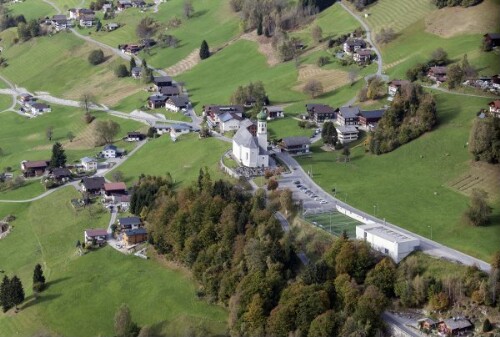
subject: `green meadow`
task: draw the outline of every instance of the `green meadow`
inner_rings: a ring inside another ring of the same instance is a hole
[[[38,0],[26,0],[22,2],[14,2],[8,5],[8,9],[10,10],[10,14],[13,16],[23,15],[27,21],[34,19],[38,19],[57,14],[54,8],[48,4],[42,1]]]
[[[199,139],[196,133],[181,135],[174,143],[168,134],[166,134],[150,141],[118,168],[124,175],[124,181],[130,186],[141,174],[152,175],[163,175],[167,172],[169,172],[177,184],[189,184],[197,178],[201,168],[207,167],[213,180],[227,177],[219,169],[219,162],[223,153],[231,148],[231,144],[214,138]],[[108,174],[110,180],[112,174]]]
[[[434,240],[487,261],[498,248],[498,238],[500,234],[500,198],[497,194],[490,196],[490,202],[494,209],[491,225],[484,227],[472,227],[463,223],[460,218],[467,207],[469,198],[449,188],[446,184],[468,172],[471,158],[466,146],[472,121],[479,108],[484,107],[488,100],[447,94],[435,92],[438,106],[439,126],[433,131],[387,154],[377,156],[366,153],[362,145],[351,149],[351,162],[344,163],[343,156],[338,152],[323,152],[317,144],[312,148],[314,153],[312,158],[301,157],[297,159],[303,167],[312,167],[315,181],[327,191],[336,188],[338,198],[371,214],[376,210],[377,216],[421,235],[430,237],[431,226]]]
[[[0,204],[0,215],[12,214],[16,216],[13,231],[5,238],[0,241],[0,267],[7,276],[18,275],[23,283],[26,299],[18,313],[0,313],[0,336],[60,335],[65,336],[109,336],[113,334],[113,319],[115,311],[124,302],[130,307],[133,318],[140,326],[151,325],[156,335],[185,335],[189,327],[195,327],[202,324],[215,334],[225,333],[227,314],[225,310],[197,299],[195,292],[196,286],[186,273],[167,268],[154,259],[144,260],[134,256],[127,256],[107,247],[79,256],[75,247],[77,240],[83,241],[83,231],[88,228],[106,227],[109,220],[109,214],[103,211],[90,213],[85,210],[75,211],[69,201],[79,195],[71,186],[56,192],[41,200],[27,204]],[[35,263],[42,263],[48,286],[36,300],[32,293],[32,273]]]

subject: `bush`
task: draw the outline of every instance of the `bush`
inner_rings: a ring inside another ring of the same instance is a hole
[[[327,56],[320,56],[317,61],[317,66],[320,67],[321,67],[329,63],[329,57]]]
[[[483,323],[482,331],[486,333],[487,332],[491,331],[493,328],[493,327],[489,319],[487,317]]]
[[[129,72],[126,66],[122,64],[120,64],[115,70],[115,75],[119,78],[127,77],[129,76]]]
[[[89,55],[88,59],[89,63],[93,65],[97,65],[103,63],[105,59],[104,54],[104,52],[100,49],[95,49],[97,50],[93,50]]]

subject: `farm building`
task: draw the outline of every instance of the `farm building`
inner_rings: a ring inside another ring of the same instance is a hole
[[[280,144],[280,148],[284,151],[293,154],[302,154],[311,152],[309,150],[311,142],[309,138],[305,137],[285,137],[287,138],[283,138]]]
[[[107,229],[88,229],[84,231],[84,240],[85,244],[93,244],[94,242],[98,245],[102,246],[106,241],[107,235],[108,234],[106,230]]]
[[[306,104],[306,110],[308,114],[310,120],[314,121],[316,123],[321,123],[327,120],[332,120],[336,118],[336,115],[335,110],[331,107],[327,105],[323,104]]]
[[[398,263],[416,249],[418,248],[420,243],[418,239],[382,224],[375,223],[371,224],[361,225],[356,226],[356,238],[360,240],[364,240],[370,244],[373,249],[391,257],[396,263]]]
[[[140,243],[146,241],[147,239],[147,233],[146,229],[142,228],[137,228],[139,229],[133,229],[125,231],[123,235],[123,240],[124,242],[127,246]]]

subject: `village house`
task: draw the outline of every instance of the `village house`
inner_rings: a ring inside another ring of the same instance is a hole
[[[310,146],[311,142],[309,138],[305,137],[284,137],[279,144],[279,146],[283,152],[287,152],[291,154],[305,154],[310,152]]]
[[[165,87],[172,86],[172,78],[169,76],[155,76],[153,80],[153,84],[156,91],[160,91],[162,87]]]
[[[108,31],[113,31],[119,28],[121,26],[117,23],[109,23],[105,25],[105,29]]]
[[[30,105],[37,100],[37,99],[30,94],[28,93],[24,93],[19,95],[19,100],[21,104],[27,106],[25,105]]]
[[[388,100],[391,101],[392,101],[395,95],[396,95],[399,91],[400,93],[402,88],[410,83],[408,80],[392,80],[392,81],[388,83],[388,93],[389,97]]]
[[[500,46],[500,33],[488,33],[484,35],[484,39],[485,43],[487,43],[492,47],[496,47]]]
[[[71,178],[71,171],[67,168],[54,168],[52,171],[50,176],[55,180],[59,182],[66,182],[70,180]]]
[[[140,218],[135,216],[133,216],[129,217],[119,218],[117,221],[119,229],[123,231],[124,230],[138,229],[138,228],[142,227],[142,222]]]
[[[146,229],[142,228],[138,228],[140,229],[128,230],[123,234],[123,242],[128,246],[129,246],[144,242],[147,240],[147,233]]]
[[[113,195],[111,198],[111,200],[116,206],[120,208],[121,211],[128,211],[129,207],[130,209],[130,204],[131,196],[129,195]]]
[[[132,2],[132,7],[137,8],[142,8],[146,6],[146,2],[143,0],[134,0],[130,1]]]
[[[117,11],[121,12],[122,11],[124,10],[132,7],[132,4],[130,0],[118,0],[117,3]]]
[[[448,336],[461,335],[466,332],[470,331],[474,328],[472,324],[468,319],[462,318],[452,318],[450,319],[446,319],[440,322],[439,323],[437,328],[438,332],[441,336]]]
[[[263,111],[267,114],[267,118],[268,120],[272,120],[278,118],[284,118],[284,112],[282,107],[278,106],[267,106],[263,108]]]
[[[237,114],[232,112],[226,112],[218,116],[219,124],[218,122],[219,130],[222,134],[223,133],[230,131],[235,131],[239,129],[241,121],[244,119]]]
[[[156,109],[160,108],[165,107],[165,104],[168,98],[168,97],[162,94],[156,93],[149,97],[147,103],[149,108],[152,109]]]
[[[489,106],[489,110],[490,114],[494,117],[500,118],[500,100],[496,100],[494,101],[493,101],[488,104]]]
[[[183,95],[179,96],[175,96],[171,97],[166,100],[165,105],[166,110],[177,112],[184,109],[185,110],[188,108],[189,100],[187,96]]]
[[[95,244],[101,246],[105,244],[106,242],[107,237],[108,233],[107,233],[106,229],[88,229],[84,231],[84,243],[87,245],[93,245]]]
[[[85,157],[81,159],[81,164],[83,167],[85,171],[93,171],[97,170],[98,163],[96,159],[88,157]]]
[[[229,113],[233,118],[239,118],[243,119],[244,107],[241,105],[208,105],[203,107],[203,116],[206,116],[208,125],[213,128],[220,126],[221,120],[221,116],[224,116],[224,120],[228,120]]]
[[[69,8],[71,9],[68,9],[69,15],[69,19],[74,20],[76,20],[78,15],[77,13],[77,9],[73,8]]]
[[[170,128],[170,135],[174,141],[175,139],[176,141],[176,137],[182,134],[185,134],[190,132],[191,131],[191,127],[185,124],[172,124]]]
[[[154,130],[155,128],[157,134],[161,135],[167,133],[169,133],[171,128],[171,125],[169,124],[159,122],[155,122],[154,126]]]
[[[447,81],[447,67],[443,66],[435,66],[430,68],[428,72],[427,77],[438,84],[440,84]]]
[[[417,323],[419,330],[426,332],[429,332],[433,330],[437,327],[437,325],[439,322],[433,320],[433,319],[427,317],[417,321]]]
[[[373,249],[391,257],[396,263],[398,263],[412,252],[418,248],[420,244],[419,240],[398,230],[386,226],[382,224],[374,223],[361,225],[356,226],[356,238],[359,240],[363,240],[370,244]]]
[[[310,120],[314,121],[316,123],[322,123],[328,120],[333,120],[337,117],[336,116],[335,110],[331,107],[327,105],[323,104],[306,104],[306,110],[308,114]]]
[[[257,116],[258,121],[257,126],[251,121],[247,119],[242,122],[240,127],[233,138],[233,146],[232,153],[237,162],[246,167],[257,168],[269,167],[269,159],[267,133],[267,114],[262,110]]]
[[[31,177],[40,176],[44,175],[49,165],[49,161],[47,160],[31,161],[27,161],[25,160],[21,162],[21,167],[24,177]]]
[[[126,195],[127,193],[127,188],[124,182],[115,182],[113,183],[104,183],[103,191],[103,195],[107,197],[110,197],[114,195]]]
[[[104,158],[114,158],[119,157],[122,155],[123,151],[120,151],[115,145],[109,144],[104,147],[102,152],[101,153]]]
[[[82,191],[95,195],[100,194],[104,187],[105,181],[104,177],[84,177],[81,182],[82,186]]]
[[[350,106],[348,107],[342,107],[338,109],[337,108],[336,115],[337,121],[341,126],[352,125],[358,125],[358,121],[359,117],[360,109],[358,106]]]
[[[173,86],[169,86],[163,87],[160,88],[159,93],[165,96],[169,97],[176,96],[180,95],[180,91],[178,87],[179,86],[174,85]]]
[[[102,11],[103,13],[107,13],[112,12],[113,8],[113,4],[111,3],[104,3],[102,7]]]
[[[137,142],[143,140],[145,137],[145,135],[139,132],[128,132],[127,135],[124,140],[130,142]]]
[[[366,128],[372,127],[376,125],[382,117],[386,110],[382,109],[378,109],[376,110],[361,111],[358,115],[358,119],[359,123],[360,126]]]
[[[36,116],[44,113],[51,112],[51,108],[49,105],[42,103],[32,103],[30,106],[31,115]]]
[[[57,14],[59,15],[53,15],[51,21],[52,26],[58,31],[64,30],[70,27],[70,22],[65,15]]]
[[[131,76],[136,79],[137,79],[141,78],[142,72],[142,68],[136,66],[131,69]]]
[[[349,54],[350,54],[357,51],[357,50],[366,48],[366,43],[364,40],[360,39],[348,38],[345,42],[343,46],[343,51]]]
[[[368,49],[359,49],[353,53],[353,60],[360,64],[364,64],[369,63],[371,59],[372,51]]]
[[[350,142],[354,141],[358,139],[359,131],[355,126],[351,125],[342,125],[336,127],[337,132],[338,140],[341,144],[346,144]]]
[[[90,15],[81,15],[79,18],[79,25],[82,27],[91,27],[95,25],[96,20],[94,15]]]

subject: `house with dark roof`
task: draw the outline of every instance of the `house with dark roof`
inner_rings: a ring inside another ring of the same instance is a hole
[[[101,152],[103,157],[106,158],[114,158],[119,157],[122,155],[122,151],[115,146],[116,145],[109,144],[105,146],[104,147],[102,152]]]
[[[341,144],[346,144],[351,142],[357,140],[359,135],[359,131],[355,126],[351,125],[342,125],[336,127],[337,132],[338,140]]]
[[[411,82],[407,80],[398,80],[397,79],[390,81],[388,84],[388,90],[389,100],[391,100],[392,101],[394,96],[399,92],[401,91],[401,88],[409,84]]]
[[[329,106],[330,105],[320,104],[306,104],[306,110],[309,116],[309,119],[315,122],[316,123],[322,123],[328,120],[333,120],[336,118],[336,114],[335,109]]]
[[[79,25],[82,27],[91,27],[95,25],[96,21],[95,15],[93,14],[88,14],[84,15],[80,15],[79,18]]]
[[[153,82],[154,86],[157,91],[160,91],[160,88],[170,86],[172,86],[172,78],[169,76],[155,76],[153,80]]]
[[[484,38],[485,43],[488,43],[491,47],[495,47],[500,46],[500,33],[488,33],[483,36]]]
[[[159,93],[165,96],[169,97],[176,96],[180,95],[180,90],[178,86],[174,85],[173,86],[169,86],[163,87],[160,88]]]
[[[65,182],[71,179],[71,171],[67,168],[54,168],[51,173],[51,177],[55,180],[59,182]]]
[[[168,97],[164,95],[159,93],[155,93],[148,98],[148,107],[151,109],[163,108],[168,98]]]
[[[358,115],[358,117],[359,125],[368,128],[371,124],[372,126],[374,125],[378,123],[378,122],[382,117],[386,110],[384,109],[379,109],[375,110],[361,111]]]
[[[343,46],[344,52],[348,53],[349,54],[357,51],[357,50],[366,48],[366,43],[365,41],[361,39],[349,38],[344,42]]]
[[[500,100],[496,100],[494,101],[493,101],[488,104],[489,106],[489,110],[490,114],[494,117],[500,118]]]
[[[361,110],[358,106],[350,106],[346,107],[342,107],[337,110],[336,113],[337,120],[339,124],[343,126],[348,125],[358,125],[359,114]]]
[[[452,318],[450,319],[446,319],[438,324],[438,332],[443,336],[447,336],[460,335],[466,332],[475,329],[471,322],[467,319],[463,318]]]
[[[142,68],[136,66],[131,69],[131,76],[136,79],[137,79],[141,78],[142,72]]]
[[[371,60],[372,52],[370,49],[359,49],[355,51],[353,55],[353,60],[360,64],[365,64],[369,62]]]
[[[142,222],[140,218],[135,216],[120,218],[116,221],[118,222],[118,226],[122,231],[124,230],[137,229],[141,227],[142,227]]]
[[[184,95],[179,95],[181,96],[173,96],[168,98],[165,103],[165,108],[168,110],[172,111],[177,112],[183,109],[187,109],[188,107],[189,101],[188,97]]]
[[[31,103],[30,106],[31,114],[34,116],[36,116],[44,113],[51,112],[51,106],[43,103]]]
[[[281,140],[282,141],[278,144],[282,151],[287,152],[291,154],[304,154],[310,152],[310,146],[311,142],[309,138],[305,137],[286,137]]]
[[[427,77],[433,81],[439,84],[447,81],[447,67],[445,66],[435,66],[430,68],[428,72]]]
[[[284,112],[283,107],[277,106],[267,106],[263,108],[263,111],[267,114],[267,118],[268,120],[272,120],[278,118],[284,118]]]
[[[239,129],[240,125],[241,122],[244,118],[233,112],[227,112],[220,114],[218,117],[219,122],[218,124],[220,133],[224,133],[228,131],[235,131]]]
[[[138,8],[142,8],[146,6],[146,2],[143,0],[132,0],[131,3],[132,3],[132,7]]]
[[[53,15],[51,21],[51,25],[57,30],[55,31],[65,30],[65,29],[70,27],[70,22],[64,14],[56,14],[58,15]]]
[[[241,118],[243,117],[244,109],[243,105],[208,105],[203,107],[203,116],[206,116],[208,125],[213,128],[217,127],[221,121],[219,117],[228,113],[234,116],[235,115]]]
[[[96,244],[100,246],[104,245],[106,242],[108,234],[106,230],[107,229],[88,229],[84,231],[84,243],[87,244]]]
[[[97,170],[98,163],[96,159],[88,157],[85,157],[80,160],[81,164],[86,171],[93,171]]]
[[[147,240],[147,230],[143,228],[137,228],[139,229],[126,230],[123,234],[122,239],[123,237],[123,242],[128,246],[133,245],[144,242]]]
[[[82,190],[90,194],[100,194],[104,187],[105,181],[104,177],[84,177],[81,182],[82,186]]]
[[[137,142],[143,140],[145,137],[145,135],[139,132],[128,132],[127,135],[124,140],[130,142]]]
[[[132,7],[132,2],[129,0],[118,0],[117,3],[117,11],[119,11],[120,12],[124,10]]]
[[[21,168],[23,172],[24,177],[29,177],[42,176],[46,171],[49,165],[49,161],[47,160],[41,160],[37,161],[22,161],[21,164]]]

